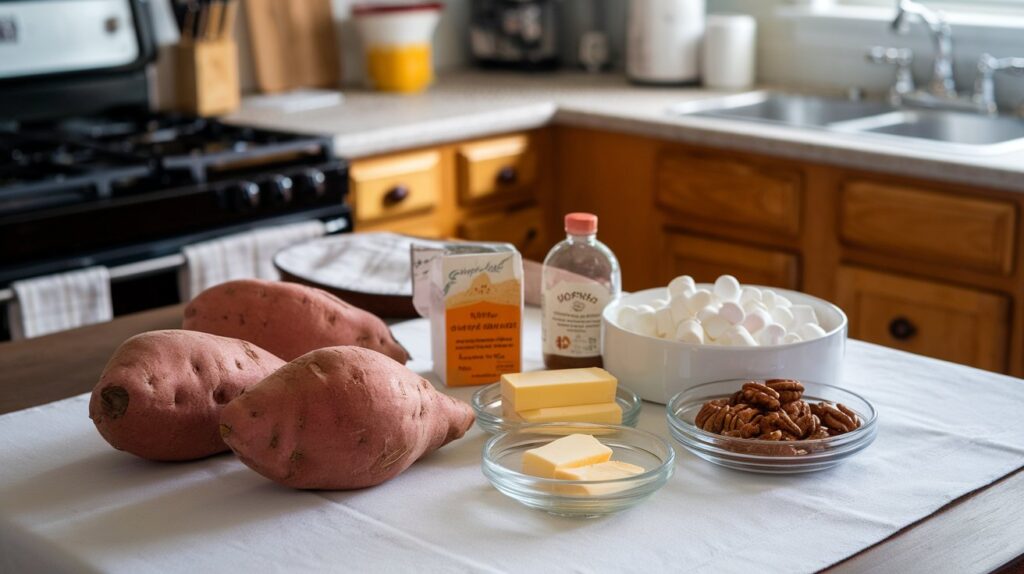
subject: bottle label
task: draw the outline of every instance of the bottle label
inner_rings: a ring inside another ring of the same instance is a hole
[[[596,282],[560,282],[545,291],[542,301],[543,331],[543,353],[548,354],[575,357],[586,357],[601,355],[601,315],[611,298],[608,288]]]

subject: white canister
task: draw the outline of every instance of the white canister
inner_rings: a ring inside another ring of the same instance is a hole
[[[634,81],[646,83],[672,84],[696,82],[700,79],[700,45],[704,33],[705,13],[705,0],[630,0],[627,29],[627,76]]]
[[[746,89],[754,85],[756,74],[756,20],[749,15],[716,14],[707,16],[703,55],[703,75],[704,85],[710,88],[725,89]]]

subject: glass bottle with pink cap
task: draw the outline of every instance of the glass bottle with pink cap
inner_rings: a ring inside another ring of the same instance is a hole
[[[542,317],[543,359],[547,369],[556,369],[601,366],[601,316],[605,307],[620,295],[621,289],[621,275],[618,261],[612,251],[596,238],[598,223],[598,216],[587,213],[570,213],[565,216],[566,239],[554,246],[545,259],[542,274]]]

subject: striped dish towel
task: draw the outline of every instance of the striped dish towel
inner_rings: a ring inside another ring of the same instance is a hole
[[[273,264],[273,257],[279,250],[294,244],[324,235],[326,231],[323,222],[315,220],[300,223],[263,228],[186,246],[183,250],[186,263],[179,273],[179,291],[182,301],[189,301],[205,289],[231,280],[253,278],[276,280],[280,278]]]
[[[9,307],[9,327],[13,340],[31,338],[86,325],[109,321],[113,315],[110,290],[110,276],[106,267],[92,267],[80,270],[13,282],[11,286],[15,296]]]

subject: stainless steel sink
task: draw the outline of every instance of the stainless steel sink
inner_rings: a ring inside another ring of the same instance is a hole
[[[804,128],[821,129],[838,133],[853,134],[886,140],[896,144],[967,153],[1002,153],[1024,148],[1024,120],[1006,116],[993,117],[970,113],[949,111],[899,109],[881,102],[857,101],[768,92],[755,92],[711,100],[684,103],[672,108],[673,113],[679,114],[771,123]]]

